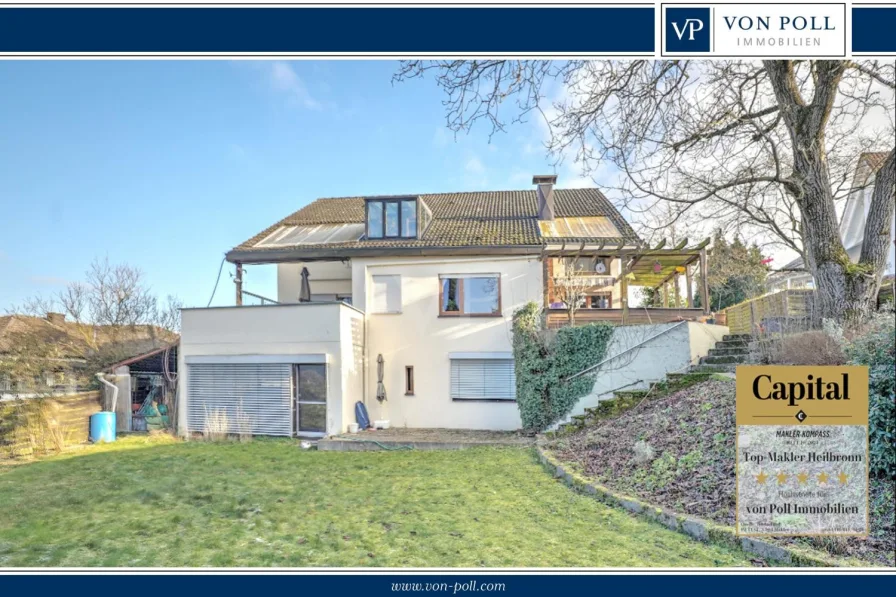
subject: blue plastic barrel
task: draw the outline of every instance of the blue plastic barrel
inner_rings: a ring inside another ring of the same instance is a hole
[[[116,413],[112,412],[99,412],[90,416],[89,435],[90,441],[94,443],[103,442],[114,442],[116,438]]]

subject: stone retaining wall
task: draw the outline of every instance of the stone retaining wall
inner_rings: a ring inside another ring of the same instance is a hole
[[[577,491],[590,495],[610,505],[622,508],[632,513],[655,521],[670,529],[687,535],[701,541],[735,547],[766,560],[792,566],[833,567],[843,565],[835,559],[819,552],[774,544],[759,538],[737,536],[734,528],[677,513],[618,492],[569,471],[552,455],[541,446],[536,446],[538,457],[543,466],[555,477],[560,479]]]

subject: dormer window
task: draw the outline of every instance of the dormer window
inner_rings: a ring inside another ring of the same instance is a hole
[[[418,202],[416,198],[410,199],[371,199],[366,201],[367,217],[367,239],[395,238],[418,238]]]

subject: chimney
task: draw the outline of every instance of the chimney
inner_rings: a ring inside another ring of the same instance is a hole
[[[554,220],[554,210],[555,212],[553,187],[557,179],[557,175],[535,175],[533,178],[533,184],[537,185],[538,215],[538,220]]]
[[[46,315],[47,320],[51,323],[55,325],[63,325],[65,322],[65,315],[62,313],[52,312],[48,312]]]

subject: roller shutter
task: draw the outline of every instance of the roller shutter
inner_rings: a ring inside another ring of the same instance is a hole
[[[450,386],[451,399],[456,400],[515,400],[515,380],[514,363],[512,359],[451,359]]]
[[[249,430],[253,435],[292,436],[292,407],[291,364],[240,364],[234,363],[204,364],[188,364],[188,393],[187,418],[190,431],[196,432],[219,431],[226,427],[227,432],[235,434]]]

